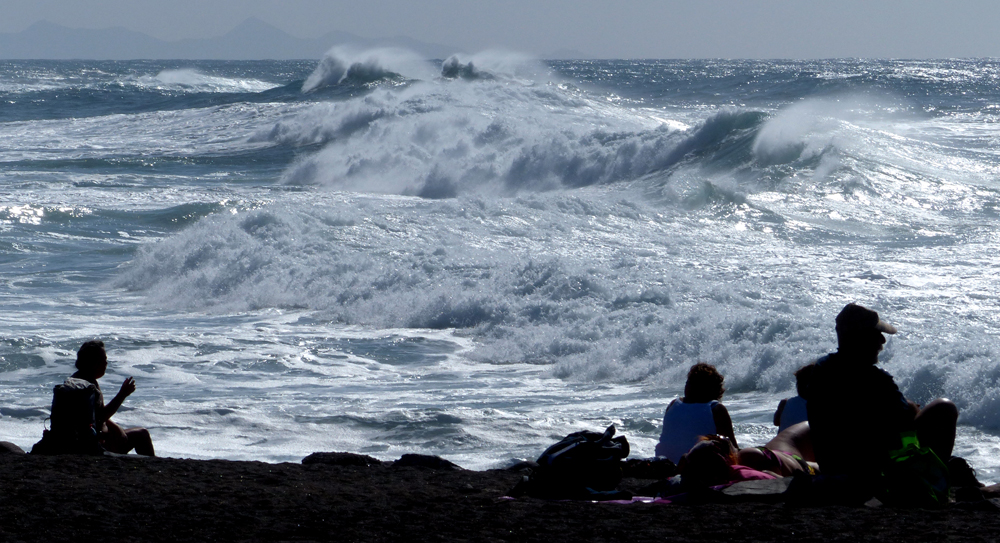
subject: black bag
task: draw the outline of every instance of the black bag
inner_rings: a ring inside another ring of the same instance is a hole
[[[32,447],[31,454],[102,454],[104,450],[97,438],[96,413],[99,392],[96,386],[85,380],[70,377],[62,384],[54,387],[50,420],[52,429],[43,431],[43,438]]]
[[[612,424],[602,433],[583,431],[573,433],[545,450],[537,461],[538,466],[522,489],[522,493],[537,497],[559,499],[567,498],[614,499],[625,497],[614,491],[622,479],[622,461],[630,452],[628,441],[624,436],[614,437],[615,428]]]
[[[905,432],[901,434],[902,447],[890,453],[891,461],[883,468],[880,491],[877,495],[880,501],[889,505],[924,507],[942,506],[948,503],[949,473],[947,465],[939,459],[932,449],[921,446],[915,432]]]

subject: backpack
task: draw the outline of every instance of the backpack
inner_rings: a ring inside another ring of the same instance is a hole
[[[537,461],[538,466],[533,472],[523,493],[536,497],[560,499],[573,498],[600,499],[603,492],[608,499],[620,497],[614,491],[622,479],[622,461],[630,452],[628,441],[624,436],[614,437],[615,428],[612,424],[602,433],[583,431],[570,434],[544,451]]]
[[[50,420],[51,430],[44,430],[42,439],[32,447],[32,454],[101,454],[105,451],[98,440],[96,411],[100,393],[96,385],[85,380],[71,377],[62,384],[54,387]]]
[[[948,502],[949,477],[949,469],[930,448],[921,447],[915,432],[903,432],[901,435],[902,447],[890,453],[891,460],[882,471],[881,482],[877,497],[884,503],[891,505],[926,507],[942,506]]]

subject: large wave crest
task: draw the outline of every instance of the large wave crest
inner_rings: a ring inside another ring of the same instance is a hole
[[[353,101],[320,104],[293,117],[281,120],[266,132],[260,132],[256,139],[294,145],[325,143],[325,148],[296,162],[285,172],[282,182],[292,185],[318,185],[340,190],[411,195],[438,198],[471,193],[504,194],[592,186],[632,180],[664,171],[691,158],[710,162],[738,148],[738,160],[747,161],[752,134],[764,117],[759,112],[722,111],[692,131],[680,122],[666,122],[646,111],[611,105],[560,84],[516,84],[494,81],[417,82],[404,89],[381,89]]]
[[[386,48],[367,50],[346,46],[336,46],[326,53],[317,66],[303,84],[302,91],[307,93],[329,86],[338,85],[348,80],[355,83],[367,83],[395,77],[400,77],[417,80],[430,78],[434,76],[433,70],[426,60],[411,51],[395,48]]]

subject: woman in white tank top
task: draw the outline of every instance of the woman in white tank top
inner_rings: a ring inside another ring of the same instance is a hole
[[[696,444],[699,436],[716,434],[728,438],[738,450],[737,444],[728,410],[719,402],[725,390],[723,386],[724,379],[714,366],[703,363],[697,363],[689,370],[683,398],[672,400],[665,412],[661,436],[655,450],[656,456],[669,458],[675,463]]]

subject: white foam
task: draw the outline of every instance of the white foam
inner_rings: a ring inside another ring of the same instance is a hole
[[[261,129],[302,106],[278,104],[241,104],[205,108],[132,114],[121,114],[67,119],[11,122],[0,125],[0,142],[8,145],[0,145],[0,163],[5,162],[53,159],[70,160],[145,155],[168,156],[187,156],[237,151],[262,146],[249,138]]]
[[[237,93],[257,93],[279,87],[281,84],[254,79],[231,78],[206,74],[194,69],[168,69],[161,71],[154,76],[140,76],[137,80],[138,84],[143,87],[165,90],[177,90],[189,92]]]

